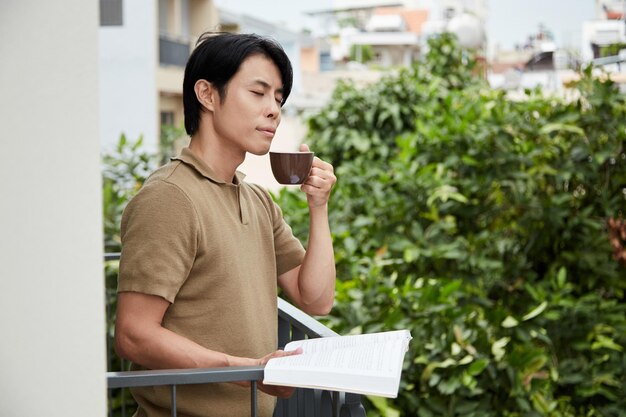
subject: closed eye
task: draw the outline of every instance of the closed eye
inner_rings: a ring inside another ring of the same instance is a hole
[[[256,91],[254,90],[250,90],[250,92],[256,96],[261,97],[265,96],[265,92]],[[282,106],[283,102],[283,98],[281,97],[275,97],[275,99],[276,103],[280,106]]]

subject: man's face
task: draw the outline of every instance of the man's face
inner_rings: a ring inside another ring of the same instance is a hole
[[[219,100],[215,104],[213,115],[213,125],[218,138],[222,144],[236,152],[249,152],[256,155],[262,155],[267,153],[281,118],[281,104],[283,96],[282,89],[283,85],[280,72],[272,60],[262,55],[251,55],[243,61],[238,71],[231,79],[227,85],[223,99]]]

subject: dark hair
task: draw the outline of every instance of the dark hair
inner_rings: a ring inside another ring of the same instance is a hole
[[[198,130],[202,106],[196,96],[194,89],[196,81],[203,79],[211,83],[217,90],[221,101],[225,98],[227,84],[235,74],[244,60],[253,54],[261,54],[272,60],[277,67],[281,75],[283,92],[281,106],[285,103],[291,91],[293,79],[293,72],[291,64],[284,50],[276,41],[253,34],[240,34],[207,32],[201,35],[186,65],[183,84],[183,99],[185,128],[188,135],[192,135]]]

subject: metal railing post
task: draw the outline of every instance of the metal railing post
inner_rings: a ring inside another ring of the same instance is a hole
[[[176,396],[177,386],[175,385],[171,385],[171,417],[177,417],[177,409]]]
[[[335,416],[334,408],[333,403],[333,399],[331,393],[328,391],[319,391],[319,417],[331,417]]]
[[[366,417],[365,410],[361,403],[361,396],[358,394],[345,393],[344,403],[341,407],[339,417]]]
[[[251,384],[251,416],[253,417],[257,417],[257,381],[252,381]]]

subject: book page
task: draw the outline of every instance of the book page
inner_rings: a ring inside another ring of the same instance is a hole
[[[268,366],[284,369],[288,368],[299,369],[329,369],[334,371],[369,374],[386,375],[393,375],[399,372],[403,362],[398,362],[397,358],[403,358],[406,347],[402,340],[396,339],[356,346],[352,344],[333,349],[310,349],[301,353],[303,354],[271,359]]]
[[[284,350],[294,350],[299,347],[303,350],[302,354],[270,359],[266,365],[264,382],[268,384],[300,387],[317,388],[382,396],[393,398],[397,396],[404,357],[411,337],[407,330],[362,335],[343,336],[305,340],[290,342]]]
[[[283,369],[274,371],[266,375],[264,383],[271,385],[277,385],[327,390],[349,392],[367,395],[373,395],[391,398],[396,398],[399,387],[399,378],[393,377],[384,377],[372,375],[368,376],[364,376],[317,370],[311,370],[304,372],[293,369]]]
[[[325,350],[330,350],[355,346],[364,346],[370,344],[378,343],[389,340],[406,340],[408,346],[408,342],[411,338],[409,330],[393,331],[358,335],[331,337],[292,341],[285,346],[285,351],[294,350],[300,347],[304,353],[315,352]]]

